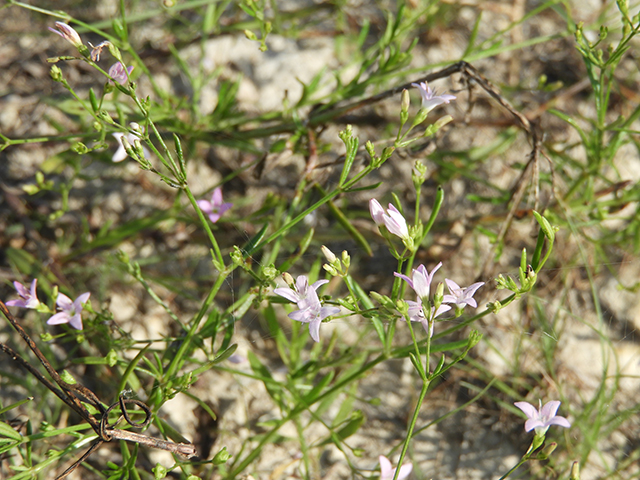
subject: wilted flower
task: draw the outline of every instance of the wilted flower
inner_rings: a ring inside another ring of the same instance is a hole
[[[457,285],[454,281],[445,278],[445,282],[451,294],[444,295],[443,302],[446,303],[454,304],[462,309],[467,305],[476,308],[477,304],[476,300],[472,298],[475,293],[480,287],[484,285],[484,282],[477,282],[464,289]]]
[[[103,48],[108,47],[112,44],[108,41],[104,41],[99,44],[95,46],[88,42],[92,49],[90,54],[91,58],[94,62],[96,62],[100,60],[100,56],[102,52]]]
[[[380,480],[391,480],[394,478],[397,468],[392,468],[391,462],[385,456],[381,455],[379,456],[380,470]],[[412,463],[408,463],[401,466],[396,480],[402,480],[409,476],[412,470]]]
[[[515,402],[514,405],[525,413],[528,418],[525,424],[525,431],[536,430],[536,435],[543,435],[551,425],[556,425],[567,428],[571,426],[570,422],[564,417],[556,415],[561,403],[560,401],[550,401],[543,406],[540,399],[538,410],[528,402]]]
[[[406,221],[400,212],[391,203],[386,213],[380,203],[375,199],[371,199],[369,203],[371,215],[375,223],[379,226],[384,225],[389,232],[403,239],[409,239],[409,233]]]
[[[328,280],[319,280],[309,285],[306,275],[299,275],[296,280],[295,289],[287,288],[278,288],[274,289],[274,293],[296,303],[299,309],[287,315],[293,320],[305,323],[309,323],[309,331],[311,336],[314,341],[319,342],[319,329],[323,319],[340,312],[339,307],[323,307],[320,301],[316,291],[320,286],[328,283]]]
[[[20,282],[14,281],[13,283],[15,288],[17,292],[21,299],[11,300],[6,302],[6,306],[13,306],[17,307],[26,308],[36,309],[40,304],[36,292],[37,279],[34,279],[31,283],[29,292]]]
[[[134,133],[128,133],[126,134],[119,132],[111,134],[118,140],[119,146],[117,150],[112,157],[112,161],[116,163],[122,161],[126,159],[128,155],[121,139],[126,136],[126,138],[130,145],[133,146],[136,140],[140,141],[141,137]],[[143,156],[147,159],[150,155],[149,150],[142,144]],[[138,124],[132,123],[131,125],[132,127]]]
[[[61,22],[55,22],[55,29],[51,27],[48,27],[49,30],[57,34],[71,43],[77,48],[83,45],[83,43],[79,35],[73,28],[66,24]]]
[[[449,305],[441,304],[435,312],[434,311],[435,307],[431,307],[431,321],[425,317],[421,298],[419,296],[416,302],[408,300],[405,302],[409,305],[408,314],[411,322],[420,322],[427,333],[432,337],[434,332],[434,319],[440,315],[452,309]]]
[[[412,269],[412,278],[400,273],[394,272],[394,276],[398,277],[406,281],[409,285],[417,294],[420,298],[428,298],[430,293],[430,286],[433,280],[433,277],[436,271],[442,266],[442,262],[439,262],[433,269],[430,274],[424,265],[420,265],[417,269]]]
[[[54,325],[69,323],[74,328],[81,331],[83,327],[81,313],[83,308],[83,304],[87,302],[90,296],[90,292],[85,292],[77,297],[75,301],[72,302],[70,298],[59,292],[56,303],[62,311],[54,315],[48,319],[47,324]]]
[[[135,66],[128,66],[126,72],[122,63],[118,61],[112,65],[109,69],[108,73],[109,73],[110,77],[121,85],[125,85],[129,79],[128,77],[131,73]],[[111,82],[113,80],[108,80]]]
[[[429,111],[433,109],[439,105],[446,103],[448,104],[451,100],[455,100],[455,96],[447,94],[440,95],[436,95],[436,92],[429,87],[426,81],[419,83],[410,84],[418,89],[422,98],[422,104],[421,108],[427,111]]]
[[[205,200],[199,200],[196,202],[202,212],[208,215],[210,220],[215,224],[225,212],[231,208],[233,204],[223,202],[222,191],[222,187],[217,187],[213,192],[211,199],[211,201]]]

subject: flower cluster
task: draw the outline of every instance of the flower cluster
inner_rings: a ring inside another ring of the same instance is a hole
[[[103,48],[107,48],[118,59],[108,70],[109,79],[108,82],[114,84],[126,85],[134,68],[133,66],[126,67],[121,61],[121,56],[117,48],[110,41],[104,41],[95,46],[89,44],[92,48],[90,54],[88,48],[84,44],[79,34],[70,26],[62,22],[55,22],[55,28],[49,27],[49,30],[55,33],[75,46],[84,57],[94,62],[99,61]],[[118,149],[112,158],[112,162],[120,162],[126,159],[127,155],[123,141],[124,136],[130,145],[134,145],[135,140],[140,140],[140,136],[130,133],[126,135],[122,133],[114,133],[113,136],[118,140],[119,144]],[[148,150],[142,146],[145,158],[149,156]]]
[[[83,326],[81,314],[85,303],[89,300],[90,292],[85,292],[77,297],[74,301],[62,293],[58,293],[56,303],[60,311],[51,316],[46,323],[50,325],[68,324],[78,330],[82,330]],[[43,310],[36,294],[37,279],[33,279],[29,291],[20,283],[16,281],[14,285],[18,294],[21,298],[19,299],[7,301],[5,305],[23,308],[37,309],[40,311],[48,311],[54,313],[45,306]]]
[[[318,280],[309,286],[308,279],[305,275],[298,276],[294,285],[291,275],[284,273],[285,280],[293,288],[278,288],[274,289],[274,293],[283,297],[297,304],[299,310],[290,313],[288,316],[293,320],[309,324],[309,331],[311,336],[314,341],[319,342],[319,331],[320,325],[324,319],[330,316],[338,314],[340,311],[339,307],[322,306],[316,291],[321,286],[329,282],[326,280]]]

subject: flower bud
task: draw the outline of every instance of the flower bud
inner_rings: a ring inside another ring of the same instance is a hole
[[[57,82],[61,82],[63,79],[61,70],[57,65],[53,65],[50,71],[50,75],[53,80]]]
[[[405,114],[407,113],[410,105],[410,98],[409,93],[407,89],[402,90],[401,99],[401,112]]]
[[[325,257],[329,263],[333,264],[337,259],[336,255],[329,249],[326,246],[322,245],[321,249]]]
[[[291,288],[294,288],[295,284],[295,282],[293,278],[288,272],[284,272],[282,275],[283,279],[287,285]]]
[[[48,27],[49,30],[57,34],[71,43],[77,48],[78,48],[84,45],[79,35],[73,28],[66,24],[62,22],[55,22],[55,29],[51,27]]]

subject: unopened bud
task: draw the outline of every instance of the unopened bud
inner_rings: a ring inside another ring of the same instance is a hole
[[[570,475],[570,480],[580,480],[580,469],[579,462],[575,461],[572,465]]]
[[[66,24],[62,22],[55,22],[55,28],[48,27],[49,30],[57,34],[71,43],[77,48],[84,45],[79,35],[73,28]]]
[[[287,285],[291,288],[294,288],[295,283],[293,278],[288,272],[284,272],[282,275],[283,279]]]
[[[402,90],[401,99],[401,112],[403,113],[407,113],[410,105],[410,97],[409,93],[407,89]]]
[[[327,247],[323,245],[321,248],[322,252],[329,263],[333,264],[337,259],[336,255],[329,249]]]
[[[338,272],[336,268],[333,266],[328,264],[324,264],[323,267],[323,269],[333,276],[338,276]]]
[[[343,250],[341,257],[342,262],[345,268],[348,269],[350,266],[350,256],[346,250]]]
[[[61,69],[56,65],[52,65],[50,72],[50,75],[53,80],[57,82],[61,82],[63,80],[62,73]]]

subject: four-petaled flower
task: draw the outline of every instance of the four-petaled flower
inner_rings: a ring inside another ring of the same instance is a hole
[[[79,47],[83,45],[83,43],[79,35],[73,28],[66,24],[62,22],[55,22],[55,28],[48,27],[49,30],[57,34],[71,43],[76,47]]]
[[[213,192],[211,199],[211,201],[205,200],[199,200],[196,202],[203,213],[207,214],[212,223],[216,223],[226,211],[230,209],[233,204],[223,202],[222,191],[222,187],[217,187]]]
[[[400,212],[391,203],[386,213],[380,203],[375,199],[371,199],[369,203],[370,211],[372,217],[375,223],[379,226],[385,226],[389,232],[403,239],[409,240],[409,233],[406,221]]]
[[[380,480],[392,480],[396,472],[397,468],[392,468],[391,462],[385,456],[381,455],[379,456],[380,470]],[[396,480],[402,480],[408,477],[412,470],[412,463],[408,463],[401,466]]]
[[[441,304],[435,312],[435,314],[433,305],[431,308],[431,323],[425,316],[421,299],[419,296],[416,302],[408,300],[405,302],[409,305],[408,314],[411,322],[420,322],[427,333],[432,337],[434,332],[435,318],[451,309],[450,305]]]
[[[443,300],[444,303],[454,304],[458,307],[462,309],[467,305],[475,308],[477,307],[477,303],[473,296],[480,287],[484,285],[484,282],[478,282],[473,284],[466,288],[462,288],[453,281],[449,279],[445,279],[445,282],[451,294],[444,295]]]
[[[424,265],[420,265],[417,269],[412,269],[412,278],[394,271],[394,276],[398,277],[406,281],[419,297],[424,298],[428,298],[430,293],[430,286],[433,280],[433,277],[436,271],[442,266],[442,262],[439,262],[433,269],[430,274]]]
[[[125,85],[128,81],[131,73],[135,66],[128,66],[126,72],[122,63],[118,61],[112,65],[109,69],[108,73],[110,77],[121,85]],[[109,81],[113,83],[111,79]]]
[[[323,307],[320,301],[316,291],[320,286],[328,283],[328,280],[319,280],[309,285],[306,275],[300,275],[296,280],[295,285],[295,289],[287,288],[278,288],[274,289],[274,293],[283,297],[297,304],[299,310],[292,312],[287,316],[293,320],[305,323],[309,323],[309,330],[311,338],[315,341],[319,343],[319,329],[322,322],[325,318],[340,313],[339,307]]]
[[[550,401],[543,406],[540,399],[538,410],[528,402],[515,402],[514,405],[525,413],[528,418],[525,423],[525,431],[529,432],[534,429],[536,430],[536,435],[544,435],[551,424],[567,428],[571,426],[570,422],[564,417],[556,415],[561,402],[559,401]]]
[[[418,89],[422,98],[422,104],[421,108],[429,111],[442,104],[448,104],[451,100],[455,100],[456,97],[448,94],[436,95],[436,93],[425,81],[420,83],[412,83],[411,85]]]
[[[36,309],[40,304],[36,292],[37,279],[34,279],[30,286],[30,290],[28,290],[20,283],[16,281],[13,282],[17,292],[21,299],[11,300],[6,302],[6,306],[12,306],[24,308]]]
[[[75,301],[72,302],[70,298],[59,292],[56,303],[62,311],[54,315],[48,319],[47,324],[54,325],[69,323],[74,328],[81,331],[83,327],[81,313],[83,308],[83,304],[87,302],[90,296],[90,292],[85,292],[77,297]]]

